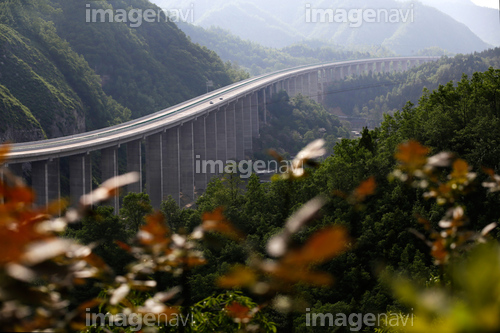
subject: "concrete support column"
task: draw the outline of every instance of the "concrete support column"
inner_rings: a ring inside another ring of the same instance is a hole
[[[353,64],[352,66],[351,64],[350,71],[352,76],[357,76],[359,75],[358,66],[357,64]]]
[[[80,197],[86,194],[90,194],[92,191],[92,175],[91,158],[90,154],[81,154],[79,155],[71,156],[69,160],[70,174],[70,193],[71,203],[74,205],[79,203]]]
[[[413,68],[417,66],[417,60],[410,60],[410,68]]]
[[[262,120],[265,123],[263,124],[267,124],[267,101],[266,88],[265,88],[261,90],[261,98],[260,103],[263,115]]]
[[[289,79],[289,94],[290,98],[294,97],[296,94],[296,83],[295,85],[296,78],[294,77]]]
[[[181,182],[180,186],[181,192],[185,198],[186,202],[194,201],[194,147],[193,126],[193,122],[191,121],[183,124],[180,128],[180,166]]]
[[[217,133],[216,114],[216,110],[212,110],[207,116],[205,120],[206,130],[206,157],[207,161],[211,161],[215,162],[217,159]],[[207,168],[207,176],[208,180],[217,175],[217,170],[211,168]]]
[[[160,208],[163,197],[163,186],[164,182],[163,173],[163,160],[162,156],[163,152],[163,133],[158,133],[147,137],[146,140],[146,189],[151,201],[152,206],[156,209]]]
[[[117,147],[112,147],[110,148],[106,148],[101,150],[101,181],[104,182],[108,180],[118,176],[118,166]],[[114,213],[117,214],[119,213],[119,196],[113,196],[108,202],[114,209]],[[117,184],[113,187],[117,188]]]
[[[251,100],[251,115],[252,121],[251,119],[252,125],[252,137],[254,138],[258,138],[259,136],[259,109],[258,92],[255,92],[250,96]],[[295,77],[293,80],[295,86]]]
[[[32,163],[32,181],[33,189],[36,194],[36,204],[42,207],[46,207],[51,201],[60,201],[60,168],[59,159],[54,159],[51,161],[47,160],[43,161],[37,161]]]
[[[308,74],[303,74],[301,80],[301,87],[302,87],[301,91],[304,96],[309,96],[309,74],[307,73]]]
[[[342,78],[342,68],[340,66],[336,66],[338,67],[335,67],[334,71],[336,72],[334,74],[334,78],[336,81],[340,81]]]
[[[381,73],[382,71],[382,62],[376,62],[375,68],[376,66],[376,71],[377,73]]]
[[[362,66],[363,70],[362,69],[362,74],[369,74],[370,70],[369,68],[369,64],[367,63],[365,63],[359,66]]]
[[[180,164],[181,160],[180,153],[180,131],[179,126],[166,130],[162,135],[162,168],[160,172],[163,180],[162,187],[162,200],[163,200],[170,196],[180,205],[181,179],[181,168]]]
[[[353,74],[350,71],[351,67],[349,66],[343,66],[342,69],[342,75],[343,79],[344,79],[349,76]]]
[[[296,92],[297,94],[301,93],[300,94],[304,95],[303,88],[303,75],[301,75],[296,78]]]
[[[218,110],[216,114],[217,130],[217,160],[223,161],[224,164],[227,159],[227,145],[226,122],[226,107],[223,107]]]
[[[193,126],[194,135],[193,136],[194,144],[195,166],[194,175],[194,179],[195,193],[196,197],[200,196],[206,189],[207,183],[207,175],[206,171],[201,168],[203,161],[206,161],[206,134],[205,117],[200,117],[194,121]]]
[[[226,134],[227,140],[226,145],[227,149],[226,154],[226,160],[236,160],[236,126],[235,111],[236,103],[230,103],[226,108]],[[262,89],[263,93],[265,94],[265,89]]]
[[[236,154],[237,160],[243,160],[245,157],[244,133],[244,118],[243,120],[244,106],[243,99],[239,99],[236,105],[235,112],[236,137]]]
[[[391,71],[390,65],[391,63],[390,61],[386,61],[385,63],[384,61],[384,69],[385,73],[390,73]]]
[[[326,71],[326,82],[329,83],[333,82],[332,68],[327,68]]]
[[[310,73],[310,91],[311,95],[310,98],[317,102],[319,102],[319,97],[318,78],[318,72],[316,71],[312,71],[314,72]]]
[[[245,157],[251,155],[253,151],[252,148],[253,144],[252,135],[252,104],[251,95],[248,95],[243,98],[244,107],[243,108],[243,129],[244,147],[244,151]]]
[[[407,60],[403,60],[402,59],[401,64],[402,71],[407,71],[408,69],[408,64]]]
[[[142,176],[142,140],[138,140],[127,143],[127,172],[135,172],[139,173],[139,181],[135,183],[131,184],[127,186],[127,191],[135,193],[141,193],[143,189]]]

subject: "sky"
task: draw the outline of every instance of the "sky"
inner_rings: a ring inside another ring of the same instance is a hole
[[[499,0],[470,0],[473,2],[477,5],[485,7],[495,8],[498,9],[499,7]]]

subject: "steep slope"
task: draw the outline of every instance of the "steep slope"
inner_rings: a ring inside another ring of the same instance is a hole
[[[115,13],[119,10],[139,9],[143,12],[149,8],[156,12],[160,9],[146,0],[125,0],[90,2],[91,8],[86,8],[86,2],[75,0],[49,0],[51,4],[59,9],[57,14],[51,16],[59,35],[68,41],[72,48],[85,57],[91,67],[104,79],[103,90],[123,105],[131,109],[133,118],[141,116],[176,104],[206,92],[206,80],[212,80],[217,88],[233,82],[227,71],[225,65],[215,53],[190,42],[184,33],[173,23],[160,18],[151,23],[143,21],[139,27],[131,27],[131,23],[105,22],[94,22],[86,23],[86,10],[112,9]]]
[[[0,142],[19,142],[33,140],[45,139],[45,134],[41,126],[31,113],[29,109],[16,99],[5,86],[0,85],[0,118],[3,120],[0,123]]]
[[[28,129],[34,128],[39,131],[29,137],[25,136],[16,141],[37,140],[43,132],[48,138],[77,133],[111,125],[154,112],[204,93],[207,80],[212,80],[216,88],[246,77],[246,73],[223,63],[214,52],[193,43],[171,22],[160,20],[153,23],[147,22],[135,27],[126,22],[88,22],[87,15],[98,9],[116,11],[120,9],[142,13],[149,9],[156,11],[157,7],[145,0],[91,1],[87,3],[79,0],[4,0],[0,4],[0,82],[13,96],[2,94],[3,107],[11,106],[22,110],[23,114],[32,115],[37,122],[31,124],[27,118],[23,121]],[[0,130],[0,136],[12,138],[13,126]],[[5,108],[4,113],[8,114],[13,111]]]
[[[43,132],[49,137],[74,134],[90,129],[107,126],[111,124],[129,119],[129,111],[105,95],[100,86],[100,79],[88,66],[84,59],[74,52],[67,43],[58,36],[52,24],[39,18],[39,11],[44,10],[43,2],[9,0],[0,4],[0,54],[2,58],[0,69],[0,82],[9,92],[11,96],[6,93],[2,94],[2,101],[5,108],[4,114],[13,113],[16,108],[23,111],[22,114],[29,116],[24,119],[19,117],[15,123],[8,123],[0,135],[14,141],[23,141],[40,139]],[[22,127],[24,123],[27,133],[34,133],[18,136],[9,134]],[[8,100],[17,101],[11,104]],[[14,109],[8,109],[8,104]],[[33,126],[38,129],[33,132]]]

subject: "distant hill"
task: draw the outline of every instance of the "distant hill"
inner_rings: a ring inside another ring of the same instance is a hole
[[[399,54],[404,55],[416,54],[419,50],[434,47],[438,47],[453,53],[465,53],[487,49],[490,45],[483,41],[466,26],[434,8],[419,3],[401,2],[393,0],[332,0],[297,1],[292,4],[285,0],[266,1],[262,0],[234,0],[229,4],[221,0],[215,0],[208,3],[189,0],[152,0],[164,8],[184,8],[194,3],[195,13],[195,24],[205,27],[218,26],[246,39],[271,47],[281,47],[309,39],[317,39],[346,46],[353,45],[382,45]],[[356,13],[344,23],[339,23],[340,19],[334,19],[334,22],[314,22],[315,18],[322,18],[312,14],[312,9],[317,10],[344,9],[348,11],[352,9],[387,9],[389,15],[381,13],[380,22],[353,24]],[[400,11],[397,17],[390,17],[391,10]],[[398,21],[392,23],[385,20]]]
[[[495,46],[500,46],[500,26],[499,11],[495,9],[477,6],[471,0],[421,0],[425,5],[434,7],[450,16],[457,21],[465,24],[474,33],[484,41]]]
[[[355,59],[368,58],[374,56],[380,57],[393,55],[392,52],[382,47],[368,47],[364,48],[360,47],[355,50],[348,48],[319,41],[308,41],[292,45],[278,49],[263,46],[257,43],[242,39],[228,31],[217,27],[205,28],[184,23],[177,24],[190,38],[194,42],[213,50],[225,61],[230,61],[236,65],[241,66],[247,70],[253,75],[258,75],[264,73],[305,64],[339,61],[351,59]]]
[[[0,140],[23,141],[73,134],[104,127],[154,112],[201,94],[206,91],[206,80],[213,80],[215,87],[227,85],[247,75],[226,64],[212,51],[190,42],[186,36],[173,22],[144,23],[135,28],[126,23],[110,22],[86,22],[86,16],[89,10],[98,9],[158,9],[147,0],[85,1],[75,0],[5,0],[0,3],[0,117],[13,121],[0,123]]]

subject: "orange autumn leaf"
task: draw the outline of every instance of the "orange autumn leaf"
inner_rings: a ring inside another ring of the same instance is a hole
[[[132,251],[132,247],[129,245],[121,241],[117,240],[115,242],[116,245],[125,251],[130,253]]]
[[[159,244],[164,244],[169,242],[169,239],[167,238],[167,234],[169,230],[165,223],[164,216],[160,211],[156,213],[151,215],[146,216],[146,225],[141,228],[139,234],[140,239],[141,243],[146,245]]]
[[[427,154],[429,153],[430,149],[426,147],[415,141],[409,141],[398,146],[398,151],[395,155],[395,158],[407,169],[411,171],[417,170],[426,164],[427,160]]]
[[[445,239],[440,238],[433,242],[433,244],[431,250],[431,255],[441,264],[445,262],[448,255],[448,252],[445,247]]]
[[[18,223],[0,227],[0,242],[2,245],[2,254],[0,257],[0,265],[10,262],[20,260],[25,251],[27,246],[32,242],[45,238],[45,237],[38,233],[35,228],[36,224],[29,222]]]
[[[284,263],[297,265],[304,265],[312,263],[319,263],[331,259],[346,249],[349,240],[346,229],[338,226],[334,226],[319,231],[311,236],[304,246],[297,250],[289,252],[283,259]]]
[[[376,182],[374,177],[370,177],[370,178],[364,181],[354,190],[353,195],[355,199],[357,202],[361,202],[365,200],[367,196],[369,196],[375,193],[376,186]]]
[[[218,232],[232,239],[236,240],[240,240],[244,238],[243,234],[238,230],[228,221],[226,219],[223,214],[223,208],[219,207],[213,212],[205,212],[202,217],[203,222],[202,226],[205,231],[209,231]]]
[[[238,320],[239,321],[244,322],[248,322],[251,317],[250,312],[250,308],[247,307],[242,305],[237,302],[232,302],[231,304],[227,305],[226,305],[225,309],[228,313],[229,316]]]
[[[234,266],[228,274],[222,276],[218,279],[217,284],[219,287],[228,289],[231,288],[235,288],[246,287],[251,286],[255,284],[257,280],[257,276],[255,272],[251,269],[247,267],[243,266]]]
[[[182,259],[182,261],[188,268],[190,268],[206,264],[206,260],[202,258],[194,257],[189,257]]]
[[[6,144],[4,144],[0,146],[0,164],[3,164],[6,160],[11,149],[10,145]]]
[[[284,263],[284,262],[278,263],[270,263],[263,265],[262,269],[273,277],[278,280],[281,286],[285,281],[293,284],[301,282],[315,286],[328,286],[332,285],[334,281],[332,276],[328,273],[324,272],[313,271],[304,266]],[[286,284],[282,285],[286,287]]]
[[[460,159],[457,159],[453,164],[453,170],[450,176],[454,179],[458,180],[458,181],[466,179],[469,171],[469,167],[468,163],[464,160]]]
[[[5,196],[9,201],[21,203],[33,203],[34,201],[35,196],[33,190],[29,188],[25,187],[16,187],[12,188],[9,188],[8,191]]]

